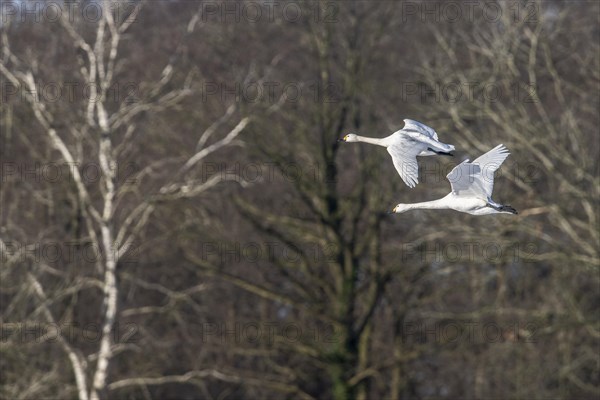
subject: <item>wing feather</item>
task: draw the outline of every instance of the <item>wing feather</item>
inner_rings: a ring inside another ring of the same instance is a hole
[[[479,197],[491,198],[493,190],[494,177],[494,173],[501,165],[510,154],[504,145],[500,144],[486,153],[471,162],[467,159],[458,165],[447,175],[447,179],[450,181],[453,192],[458,195],[472,195]]]
[[[510,154],[507,148],[502,144],[500,144],[486,153],[482,155],[473,161],[474,164],[478,164],[483,170],[488,170],[493,173],[497,170]]]
[[[415,130],[428,136],[433,139],[437,141],[439,140],[436,131],[432,128],[418,121],[410,119],[404,119],[405,127],[404,125],[403,130]]]
[[[387,150],[392,157],[393,163],[398,173],[407,186],[414,188],[418,183],[418,165],[416,157],[422,150],[422,145],[409,138],[401,137],[399,141],[396,143],[387,147]]]
[[[405,119],[405,126],[400,130],[396,132],[417,141],[424,143],[429,147],[437,151],[448,152],[454,151],[455,149],[453,145],[446,144],[439,141],[437,133],[431,128],[417,121]]]

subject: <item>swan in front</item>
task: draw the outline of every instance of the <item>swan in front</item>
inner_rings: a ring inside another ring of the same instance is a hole
[[[483,215],[501,213],[517,214],[516,210],[510,206],[497,203],[491,199],[493,189],[494,173],[511,153],[501,144],[494,148],[473,161],[465,160],[454,168],[447,176],[451,184],[452,191],[445,197],[432,201],[409,204],[399,204],[395,206],[391,213],[401,213],[415,209],[450,209],[474,215]]]
[[[424,124],[414,120],[408,119],[404,119],[405,124],[403,128],[384,138],[375,138],[365,137],[354,134],[348,134],[338,141],[347,142],[361,142],[373,144],[386,147],[392,158],[393,163],[398,173],[407,186],[414,188],[418,182],[418,171],[417,156],[448,155],[453,156],[449,153],[455,150],[454,146],[440,142],[437,134],[434,129]]]

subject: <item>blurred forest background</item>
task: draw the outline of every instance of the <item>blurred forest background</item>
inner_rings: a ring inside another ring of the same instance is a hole
[[[2,1],[0,72],[1,95],[0,286],[0,397],[6,399],[318,399],[458,399],[598,399],[600,395],[599,161],[600,3],[593,1],[424,2],[418,1],[243,1],[233,2],[193,1],[66,2]],[[430,200],[450,191],[445,175],[461,160],[475,157],[503,142],[513,153],[497,173],[494,200],[515,207],[520,214],[477,217],[449,211],[421,211],[391,216],[384,213],[396,204]],[[402,127],[405,117],[433,126],[442,141],[456,145],[456,156],[420,159],[420,184],[411,191],[399,179],[384,148],[336,142],[349,131],[380,138]]]

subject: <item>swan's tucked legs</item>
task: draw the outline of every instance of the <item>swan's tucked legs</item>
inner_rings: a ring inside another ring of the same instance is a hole
[[[485,207],[489,207],[499,212],[508,212],[514,214],[518,214],[517,210],[512,207],[508,205],[504,205],[496,203],[491,204],[493,203],[488,202]]]
[[[435,153],[439,155],[451,156],[451,157],[455,156],[451,153],[439,151],[437,151],[429,147],[428,148],[427,150]]]

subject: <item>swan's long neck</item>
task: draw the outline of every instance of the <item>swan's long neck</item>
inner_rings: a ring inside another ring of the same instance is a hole
[[[435,200],[429,201],[410,204],[405,205],[409,209],[445,209],[449,208],[449,206],[446,201],[446,197]]]
[[[387,144],[385,141],[386,138],[373,138],[361,136],[358,136],[357,134],[356,138],[358,142],[362,142],[381,146],[387,146]]]

